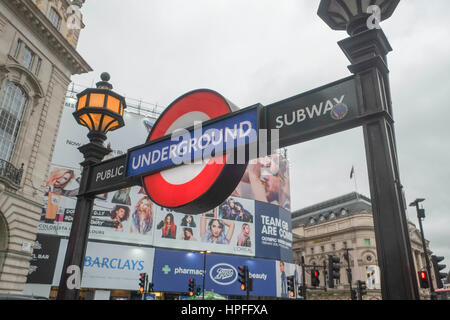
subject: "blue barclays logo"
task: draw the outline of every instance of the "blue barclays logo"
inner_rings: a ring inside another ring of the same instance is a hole
[[[236,280],[238,276],[237,270],[232,265],[225,263],[221,263],[214,265],[210,270],[210,276],[213,281],[217,284],[225,286],[225,285],[229,285],[236,281]]]
[[[136,260],[116,258],[100,257],[96,257],[94,258],[90,256],[86,256],[84,262],[84,267],[111,269],[126,270],[135,271],[142,271],[144,268],[144,260]]]

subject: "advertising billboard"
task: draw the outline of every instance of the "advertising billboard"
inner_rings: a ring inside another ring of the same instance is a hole
[[[245,295],[246,293],[241,291],[238,276],[238,267],[244,265],[248,265],[250,278],[253,279],[253,287],[252,296],[277,296],[276,283],[276,261],[235,256],[212,254],[203,254],[195,252],[161,249],[156,249],[153,276],[154,287],[156,291],[161,290],[175,292],[188,292],[188,285],[189,279],[195,279],[196,288],[203,290],[203,274],[206,274],[204,291],[213,291],[220,294],[227,295]]]
[[[153,268],[154,256],[155,249],[153,248],[108,244],[90,241],[88,244],[84,263],[81,287],[86,288],[114,289],[129,290],[137,291],[138,287],[139,273],[147,273],[149,276],[149,282],[153,281],[151,277]],[[53,280],[53,285],[58,286],[60,280],[68,239],[61,239]]]
[[[39,234],[35,242],[33,250],[32,257],[28,274],[27,283],[40,284],[51,284],[58,256],[59,248],[61,239],[58,237]]]
[[[283,298],[294,298],[298,293],[298,289],[303,283],[302,270],[300,266],[295,264],[283,262],[284,261],[276,261],[276,296]],[[287,277],[294,277],[294,297],[290,297],[288,290]]]
[[[98,195],[94,203],[89,234],[89,239],[125,244],[132,244],[197,251],[208,250],[218,253],[231,254],[276,259],[292,262],[292,244],[290,214],[289,169],[287,160],[279,153],[251,162],[238,186],[226,201],[211,211],[191,216],[154,205],[140,186],[131,187]],[[78,148],[88,142],[87,129],[78,125],[73,118],[74,104],[69,102],[74,98],[67,98],[62,115],[60,128],[46,185],[44,207],[38,229],[39,234],[52,236],[69,237],[72,222],[74,217],[81,172],[79,163],[83,160]],[[107,143],[113,151],[106,159],[126,154],[128,149],[144,143],[156,119],[130,112],[125,112],[124,119],[126,125],[119,130],[109,133]]]
[[[218,208],[199,215],[193,215],[178,213],[164,208],[158,207],[156,215],[154,235],[154,246],[161,247],[177,248],[188,250],[209,250],[213,252],[255,256],[255,234],[254,221],[255,211],[254,202],[248,199],[230,198]],[[233,211],[230,207],[230,204],[237,209]]]
[[[271,258],[288,262],[293,262],[292,239],[292,229],[291,216],[290,212],[280,207],[272,205],[263,202],[255,201],[255,210],[258,214],[255,225],[256,233],[255,237],[256,247],[256,257]]]

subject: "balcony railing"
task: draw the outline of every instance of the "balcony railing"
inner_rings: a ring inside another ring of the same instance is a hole
[[[0,159],[0,179],[4,181],[9,182],[14,187],[18,187],[20,184],[23,172],[23,163],[20,169],[18,169],[15,167],[10,163],[2,159]]]

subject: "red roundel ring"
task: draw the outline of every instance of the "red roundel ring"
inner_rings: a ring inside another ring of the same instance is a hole
[[[221,204],[234,190],[245,172],[247,164],[226,164],[226,155],[219,155],[224,158],[218,164],[212,159],[206,164],[185,164],[143,177],[143,186],[151,200],[158,205],[185,213],[196,214],[208,211]],[[214,90],[200,89],[188,93],[175,100],[160,116],[153,127],[147,139],[148,142],[170,134],[177,129],[190,127],[194,125],[194,121],[204,121],[218,117],[238,109]]]

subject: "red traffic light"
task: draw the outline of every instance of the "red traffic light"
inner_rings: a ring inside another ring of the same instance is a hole
[[[423,288],[429,288],[430,284],[429,285],[428,275],[426,271],[420,271],[418,272],[420,287]]]

